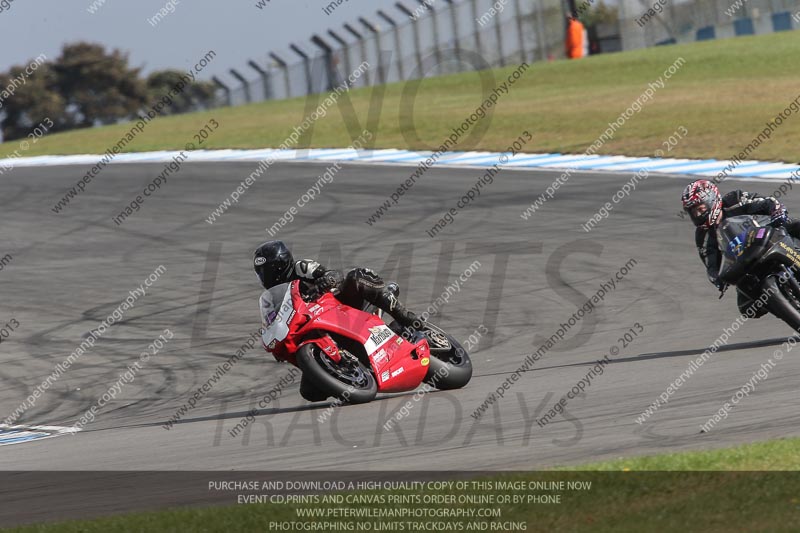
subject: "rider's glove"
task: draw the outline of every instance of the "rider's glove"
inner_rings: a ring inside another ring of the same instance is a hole
[[[718,287],[720,294],[718,299],[722,299],[730,284],[726,283],[721,283]]]
[[[716,288],[722,292],[727,288],[727,283],[721,281],[719,277],[713,277],[709,276],[709,280]]]
[[[729,284],[722,281],[717,277],[713,278],[710,278],[710,280],[715,286],[719,291],[720,295],[719,296],[720,300],[724,295],[729,286]]]
[[[788,212],[783,206],[779,204],[777,208],[772,212],[771,216],[771,220],[770,224],[777,227],[784,225],[788,219]]]
[[[325,272],[315,281],[315,285],[319,292],[322,293],[329,291],[340,286],[343,280],[341,272],[334,270],[330,270]]]

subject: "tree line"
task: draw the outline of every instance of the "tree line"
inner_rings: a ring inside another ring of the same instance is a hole
[[[111,124],[133,119],[173,88],[186,73],[175,69],[155,71],[143,78],[140,68],[130,66],[128,54],[117,49],[107,50],[103,45],[85,42],[65,44],[56,60],[36,60],[37,68],[31,69],[33,61],[23,66],[14,65],[6,72],[0,73],[0,96],[4,96],[0,110],[0,126],[5,141],[25,137],[34,126],[49,118],[53,125],[48,131],[53,132]],[[161,110],[161,115],[177,114],[207,107],[213,103],[215,90],[214,83],[198,81],[192,83],[174,99],[172,105]]]

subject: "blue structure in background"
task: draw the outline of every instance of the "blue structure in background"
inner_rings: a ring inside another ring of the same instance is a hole
[[[628,50],[642,47],[670,45],[675,42],[686,43],[800,30],[800,0],[675,0],[670,9],[659,14],[660,24],[641,24],[641,19],[649,17],[630,18],[628,12],[641,13],[638,3],[642,3],[646,0],[617,0],[626,3],[626,11],[620,19],[619,27],[624,50]]]
[[[699,41],[708,40],[712,40],[716,38],[715,26],[707,26],[697,30],[696,35],[696,40]]]
[[[778,13],[774,13],[771,18],[772,20],[773,29],[775,32],[782,31],[789,31],[793,29],[792,26],[791,14],[788,12],[782,12]]]
[[[742,18],[734,21],[734,30],[736,36],[749,35],[755,35],[755,31],[752,19],[750,18]]]

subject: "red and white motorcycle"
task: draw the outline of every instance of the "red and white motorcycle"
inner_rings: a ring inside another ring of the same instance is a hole
[[[424,323],[417,329],[403,328],[393,321],[389,326],[383,321],[381,311],[377,309],[360,310],[341,303],[333,292],[329,292],[308,303],[300,296],[299,281],[293,281],[285,294],[284,299],[270,328],[277,332],[264,347],[279,360],[286,361],[300,368],[304,376],[323,397],[334,397],[346,403],[364,403],[373,400],[378,392],[402,392],[416,389],[423,382],[441,390],[457,389],[465,386],[472,377],[472,367],[469,355],[454,338],[430,323]]]

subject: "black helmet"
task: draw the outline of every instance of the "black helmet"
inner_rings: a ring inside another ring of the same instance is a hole
[[[269,241],[262,244],[255,250],[254,257],[254,270],[265,289],[269,289],[280,284],[290,282],[294,266],[294,260],[292,254],[286,245],[281,241]]]

